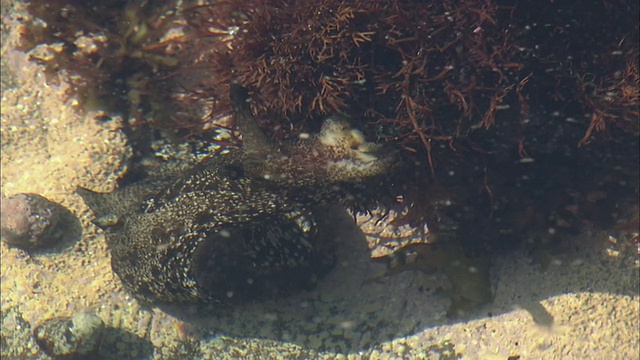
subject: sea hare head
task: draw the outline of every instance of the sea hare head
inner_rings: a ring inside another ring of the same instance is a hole
[[[258,175],[270,182],[285,186],[296,187],[338,185],[342,183],[362,183],[368,179],[387,174],[397,162],[396,152],[374,143],[367,142],[361,132],[352,128],[346,119],[335,117],[330,117],[324,121],[320,133],[316,135],[303,135],[299,140],[292,143],[283,144],[276,155],[269,156],[262,165]]]
[[[246,89],[237,84],[230,84],[230,98],[238,127],[243,135],[243,149],[245,156],[243,163],[245,173],[251,178],[273,184],[282,188],[319,187],[326,189],[345,183],[361,183],[367,179],[384,174],[390,170],[396,162],[396,153],[373,143],[366,142],[364,136],[360,131],[352,129],[348,121],[339,117],[330,117],[324,121],[320,133],[315,135],[301,134],[298,140],[281,144],[270,144],[258,126],[248,105],[248,93]]]

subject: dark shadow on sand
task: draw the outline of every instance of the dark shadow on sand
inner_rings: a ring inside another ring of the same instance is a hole
[[[639,289],[618,288],[615,281],[602,281],[595,283],[593,288],[585,289],[582,284],[553,286],[554,279],[543,279],[547,276],[541,270],[540,277],[550,285],[546,293],[538,293],[537,297],[519,299],[510,304],[497,306],[492,303],[453,320],[445,316],[451,301],[443,291],[434,291],[434,276],[417,272],[406,272],[372,281],[386,270],[381,265],[372,263],[365,236],[346,211],[333,208],[318,216],[323,236],[332,236],[339,239],[339,255],[337,267],[312,290],[280,299],[267,299],[237,306],[166,305],[159,307],[164,311],[207,332],[212,336],[221,334],[233,337],[267,339],[297,344],[307,350],[346,353],[365,351],[387,341],[414,334],[428,328],[493,316],[512,311],[515,306],[528,310],[539,325],[552,326],[553,318],[538,301],[558,295],[584,291],[634,295]],[[494,288],[518,289],[529,285],[508,283],[509,278],[492,277]],[[621,271],[614,263],[603,260],[603,264],[614,276]],[[512,253],[499,254],[500,262],[509,263]]]

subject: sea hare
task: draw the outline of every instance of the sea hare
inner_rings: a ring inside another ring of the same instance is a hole
[[[225,155],[217,156],[176,177],[143,181],[110,194],[98,194],[85,189],[77,190],[97,215],[97,223],[106,229],[107,242],[112,256],[112,267],[127,289],[138,298],[149,303],[194,302],[235,302],[290,293],[311,287],[335,264],[335,249],[330,240],[319,237],[315,214],[316,206],[359,197],[373,181],[382,181],[397,161],[395,154],[378,145],[366,142],[361,132],[352,129],[344,119],[333,117],[325,121],[319,134],[306,136],[290,142],[270,143],[261,131],[251,114],[246,89],[232,83],[230,97],[238,127],[243,137],[243,146]]]

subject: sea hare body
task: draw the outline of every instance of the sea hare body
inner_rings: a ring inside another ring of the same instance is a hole
[[[361,133],[351,129],[343,119],[326,120],[320,134],[288,143],[273,144],[268,142],[251,116],[245,89],[232,84],[231,99],[238,126],[243,135],[243,147],[223,156],[215,157],[176,177],[151,180],[130,186],[112,194],[97,194],[85,189],[78,190],[97,215],[98,224],[107,229],[107,239],[112,255],[112,267],[128,290],[140,299],[150,303],[187,302],[236,302],[261,297],[285,294],[310,287],[333,267],[335,255],[331,240],[320,237],[314,213],[314,207],[359,195],[370,181],[383,177],[395,163],[395,157],[378,146],[365,142]]]

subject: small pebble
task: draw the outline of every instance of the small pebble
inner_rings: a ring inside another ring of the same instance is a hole
[[[34,335],[37,343],[47,355],[56,358],[68,358],[81,359],[85,358],[89,359],[91,355],[96,354],[101,342],[105,326],[102,320],[96,315],[89,313],[81,313],[71,317],[58,317],[49,319],[44,321],[35,328]]]
[[[56,244],[67,234],[73,223],[74,216],[68,209],[37,194],[26,194],[22,193],[1,200],[1,218],[0,225],[2,241],[8,244],[27,250],[50,247]]]

